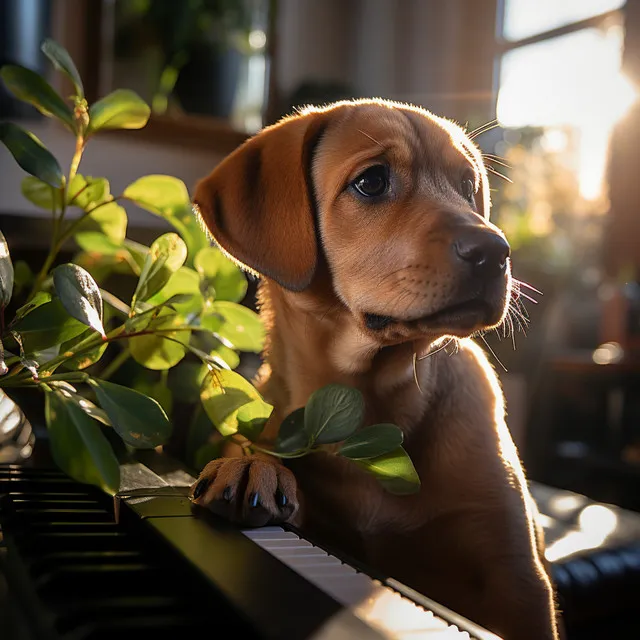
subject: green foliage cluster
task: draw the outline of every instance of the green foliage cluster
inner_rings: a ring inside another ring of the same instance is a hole
[[[179,397],[202,402],[190,428],[191,457],[198,467],[220,453],[220,443],[228,439],[240,440],[248,452],[261,449],[255,444],[273,409],[244,377],[234,371],[240,362],[239,352],[261,353],[265,329],[256,313],[240,304],[248,289],[245,275],[216,248],[211,246],[192,211],[186,185],[172,176],[152,175],[139,178],[118,195],[111,194],[108,179],[78,173],[87,142],[102,129],[141,129],[149,119],[149,106],[130,90],[117,90],[90,106],[84,97],[82,81],[67,51],[48,39],[41,50],[73,83],[74,95],[66,102],[39,74],[12,64],[0,69],[0,76],[11,93],[63,124],[75,138],[75,152],[66,173],[55,157],[34,135],[12,123],[0,123],[0,139],[27,174],[21,185],[23,195],[37,206],[52,212],[53,230],[50,252],[37,275],[23,261],[13,265],[5,238],[0,231],[0,394],[13,387],[30,387],[45,393],[45,417],[55,462],[72,477],[117,493],[120,484],[118,459],[104,429],[111,428],[129,448],[153,448],[166,442],[172,431],[170,419],[172,399],[168,370],[177,370],[174,387]],[[413,492],[420,485],[412,463],[402,448],[402,434],[395,425],[377,425],[361,429],[364,402],[358,390],[331,384],[313,394],[306,408],[295,411],[284,422],[276,449],[267,453],[285,458],[298,457],[322,447],[350,459],[379,478],[386,488],[396,493]],[[132,203],[169,222],[176,231],[161,235],[148,247],[128,239],[126,203]],[[136,389],[109,382],[109,377],[130,358],[143,370],[161,373],[157,384],[144,377]],[[113,273],[133,278],[131,299],[126,302],[102,287]],[[54,266],[62,245],[72,238],[79,250],[72,263]],[[5,317],[7,308],[14,298],[24,298],[12,317]],[[102,359],[114,345],[121,347],[115,357]],[[212,444],[214,427],[221,438]]]

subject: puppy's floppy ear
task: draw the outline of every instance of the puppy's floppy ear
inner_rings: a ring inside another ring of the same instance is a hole
[[[226,158],[209,176],[197,184],[194,199],[202,219],[222,249],[251,270],[274,280],[287,289],[300,291],[309,285],[315,272],[318,255],[315,224],[315,207],[311,174],[311,164],[314,149],[326,125],[326,115],[321,113],[310,113],[286,119],[266,129],[248,141]]]

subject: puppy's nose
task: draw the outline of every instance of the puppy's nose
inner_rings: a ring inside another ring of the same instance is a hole
[[[459,259],[470,265],[481,274],[487,276],[497,276],[504,272],[510,253],[510,247],[507,241],[499,235],[489,230],[482,229],[464,232],[454,243],[455,252]]]

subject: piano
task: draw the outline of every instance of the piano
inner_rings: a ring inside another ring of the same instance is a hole
[[[381,575],[305,537],[291,526],[241,530],[190,504],[187,492],[195,478],[175,460],[155,452],[138,452],[137,458],[121,466],[122,491],[113,499],[93,487],[76,483],[55,468],[30,461],[25,465],[0,464],[0,639],[5,640],[113,640],[114,633],[136,638],[183,638],[194,632],[246,639],[375,640],[395,638],[402,640],[499,640],[497,636],[387,576]],[[570,640],[640,637],[640,516],[572,493],[531,483],[547,536],[547,555],[553,571]]]
[[[184,638],[191,634],[224,637],[299,640],[378,640],[394,638],[401,640],[500,640],[497,636],[390,578],[373,573],[317,545],[289,526],[244,530],[235,528],[189,502],[187,491],[194,478],[173,461],[151,451],[143,460],[122,465],[122,489],[113,500],[95,488],[77,483],[55,469],[8,465],[0,466],[0,572],[8,581],[8,602],[0,616],[0,636],[9,640],[113,640],[114,634],[142,638]]]

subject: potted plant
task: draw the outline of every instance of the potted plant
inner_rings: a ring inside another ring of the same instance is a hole
[[[240,303],[248,289],[244,273],[212,245],[193,214],[186,186],[173,176],[151,175],[134,180],[121,194],[111,194],[108,179],[80,173],[83,151],[94,136],[104,129],[135,129],[145,126],[151,109],[133,91],[117,90],[90,106],[84,97],[82,82],[68,52],[50,39],[41,48],[56,68],[70,78],[76,91],[68,104],[39,74],[13,64],[0,69],[0,77],[10,92],[61,123],[75,137],[75,152],[67,172],[36,137],[13,123],[0,123],[0,139],[27,174],[21,185],[22,193],[34,204],[51,212],[53,227],[50,252],[36,275],[26,265],[12,262],[6,240],[0,231],[0,404],[24,423],[22,411],[9,395],[15,388],[45,394],[44,419],[54,460],[68,475],[115,494],[119,487],[119,455],[130,449],[155,447],[166,442],[171,432],[171,370],[180,370],[174,381],[182,395],[193,396],[198,408],[189,429],[189,463],[197,469],[217,455],[225,438],[241,442],[247,453],[260,448],[256,442],[273,409],[246,378],[233,370],[239,365],[239,352],[261,352],[265,332],[258,315]],[[265,452],[284,458],[305,456],[320,447],[342,443],[335,451],[376,475],[389,490],[398,493],[414,492],[420,484],[412,464],[402,447],[402,434],[395,425],[375,425],[362,428],[363,402],[360,392],[340,385],[330,385],[313,393],[306,407],[295,410],[283,423],[276,448]],[[133,203],[170,223],[176,231],[160,235],[149,247],[128,240],[126,203]],[[111,274],[127,275],[131,284],[126,301],[106,289]],[[125,363],[134,364],[142,375],[137,383],[117,384],[110,379]],[[66,240],[73,240],[79,249],[72,263],[56,264],[58,253]],[[112,447],[114,433],[126,446]],[[80,214],[69,219],[72,208]]]

